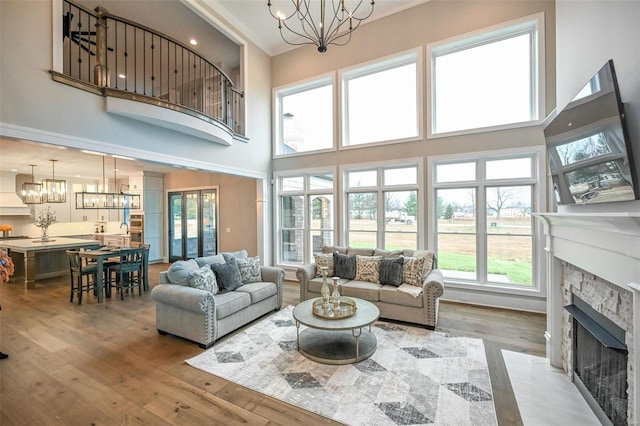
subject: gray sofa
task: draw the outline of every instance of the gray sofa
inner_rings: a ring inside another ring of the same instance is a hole
[[[260,265],[260,281],[245,284],[232,291],[215,294],[209,291],[184,285],[170,283],[170,274],[166,271],[160,272],[159,284],[153,288],[151,295],[156,303],[156,325],[158,332],[162,335],[169,333],[198,343],[201,348],[210,348],[217,339],[258,318],[271,311],[281,309],[283,297],[282,283],[285,275],[284,269]],[[209,262],[224,263],[219,256],[193,259],[201,266]],[[246,258],[246,250],[232,254]]]
[[[332,247],[323,247],[322,252],[328,254],[334,252],[364,256],[399,257],[421,256],[429,253],[433,260],[431,269],[422,280],[422,292],[417,296],[400,291],[398,287],[368,281],[340,279],[341,295],[355,297],[373,302],[380,310],[380,317],[423,325],[430,329],[434,329],[437,323],[439,304],[439,297],[444,293],[444,284],[442,272],[437,267],[437,260],[433,252],[423,251],[419,253],[412,250],[389,251],[374,249],[330,246]],[[301,301],[321,296],[322,279],[317,271],[315,262],[297,268],[296,275],[300,283],[300,297]],[[419,286],[414,291],[419,292]]]

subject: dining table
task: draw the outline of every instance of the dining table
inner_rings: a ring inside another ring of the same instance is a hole
[[[80,257],[84,258],[96,263],[96,279],[98,287],[98,303],[103,302],[104,292],[104,286],[105,282],[104,275],[104,262],[109,259],[118,260],[130,250],[132,249],[128,247],[99,247],[101,248],[80,251]],[[147,270],[143,270],[143,276],[147,278]],[[145,281],[145,291],[148,290],[148,285]],[[147,268],[146,262],[143,263],[143,268]]]

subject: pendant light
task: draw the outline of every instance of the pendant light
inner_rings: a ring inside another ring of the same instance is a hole
[[[25,204],[43,204],[42,188],[42,184],[35,182],[34,175],[34,168],[37,165],[30,164],[31,169],[31,182],[26,182],[22,184],[22,189],[21,193],[22,199]]]
[[[107,192],[105,177],[105,157],[103,154],[102,161],[102,191],[96,192],[75,192],[76,204],[76,209],[105,209],[109,210],[130,208],[135,209],[139,209],[140,203],[140,194],[125,194],[121,192]],[[116,160],[114,157],[114,184],[117,184],[116,175]]]
[[[43,203],[66,203],[66,180],[59,180],[55,179],[55,162],[59,160],[50,160],[52,163],[52,179],[45,179],[42,181],[43,197]]]

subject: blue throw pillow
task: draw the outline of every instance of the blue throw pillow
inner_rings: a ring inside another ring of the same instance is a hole
[[[211,264],[210,266],[215,275],[218,286],[221,293],[235,290],[236,289],[243,285],[242,279],[238,265],[235,258],[227,258],[226,263],[216,264]]]
[[[385,257],[380,260],[379,271],[379,282],[384,285],[390,285],[398,287],[402,284],[403,272],[403,267],[404,259],[401,257],[393,258]]]
[[[339,276],[340,278],[352,280],[355,279],[356,273],[356,255],[347,255],[336,252],[333,254],[334,270],[334,276]]]

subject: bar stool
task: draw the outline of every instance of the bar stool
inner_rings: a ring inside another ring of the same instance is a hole
[[[84,265],[82,259],[79,254],[79,250],[67,250],[66,253],[68,257],[70,269],[71,287],[70,298],[70,302],[73,302],[74,293],[77,293],[78,297],[78,304],[81,304],[83,292],[93,291],[95,295],[98,289],[97,282],[97,270],[96,265]]]
[[[120,255],[120,262],[109,267],[109,287],[116,288],[123,300],[124,291],[132,290],[137,287],[140,295],[142,295],[142,290],[144,286],[143,268],[144,258],[144,253],[145,249],[141,248],[123,250]]]

